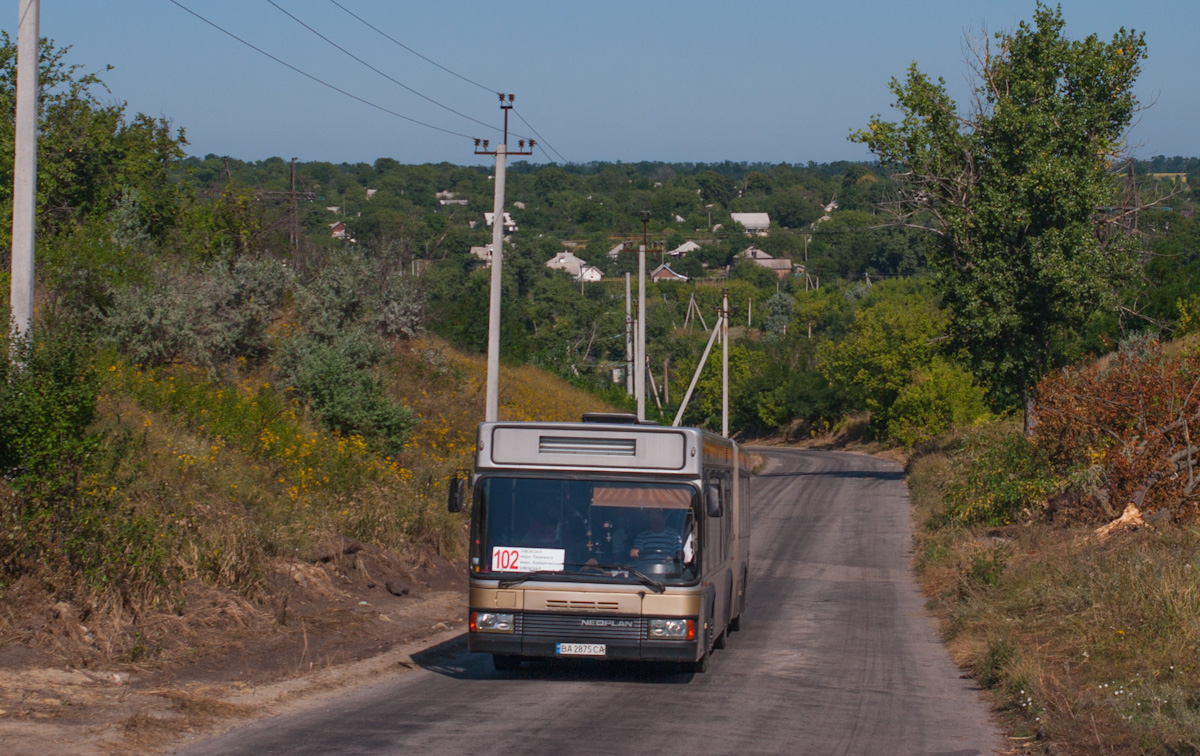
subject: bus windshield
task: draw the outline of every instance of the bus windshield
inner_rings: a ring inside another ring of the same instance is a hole
[[[513,477],[485,477],[479,483],[474,513],[471,564],[473,574],[505,579],[539,577],[606,580],[620,582],[654,581],[666,584],[690,582],[697,576],[697,532],[698,490],[687,484]]]

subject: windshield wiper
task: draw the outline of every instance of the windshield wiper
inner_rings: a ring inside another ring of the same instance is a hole
[[[509,579],[503,580],[498,583],[498,588],[508,588],[536,577],[546,575],[552,575],[561,576],[565,573],[555,570],[537,570],[519,574]]]
[[[575,567],[584,567],[605,570],[627,572],[635,577],[644,585],[650,588],[653,592],[661,594],[665,592],[665,586],[661,582],[657,581],[634,568],[626,565],[594,563],[579,565],[568,565]]]

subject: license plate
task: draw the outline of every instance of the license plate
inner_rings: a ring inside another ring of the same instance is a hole
[[[601,644],[558,643],[556,646],[556,655],[587,656],[604,656],[606,653],[606,644]]]

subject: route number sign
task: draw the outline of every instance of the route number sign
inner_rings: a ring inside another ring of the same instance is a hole
[[[552,571],[560,571],[564,568],[565,556],[565,550],[548,548],[510,547],[497,546],[493,548],[491,563],[493,572],[530,572],[543,570]]]

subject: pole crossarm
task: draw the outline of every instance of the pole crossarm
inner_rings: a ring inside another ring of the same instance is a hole
[[[498,93],[501,108],[504,113],[504,135],[502,144],[506,155],[514,155],[531,156],[537,140],[531,139],[518,139],[518,150],[507,149],[508,137],[508,115],[513,106],[515,95],[511,94]],[[490,141],[486,139],[474,138],[475,148],[474,154],[495,156],[499,152],[489,149]]]

